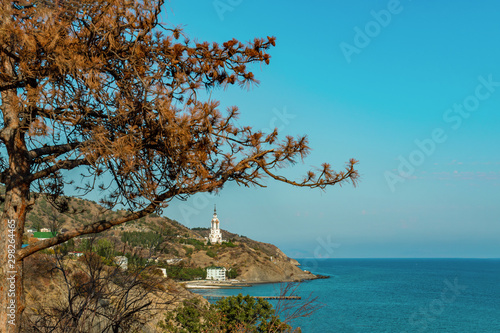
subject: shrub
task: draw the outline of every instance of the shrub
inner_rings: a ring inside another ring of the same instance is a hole
[[[237,246],[237,245],[232,242],[233,241],[229,241],[227,242],[223,242],[222,245],[224,247],[228,247],[233,248]]]
[[[131,246],[135,247],[136,246],[151,247],[157,245],[161,240],[161,234],[152,231],[148,232],[140,232],[134,231],[132,232],[121,232],[121,238],[122,242],[126,243]]]
[[[203,268],[199,268],[185,267],[182,265],[170,265],[165,267],[166,268],[168,277],[177,280],[184,281],[188,281],[193,280],[197,278],[206,279],[206,272]]]
[[[164,329],[164,332],[187,332],[191,333],[208,332],[291,332],[292,328],[281,321],[270,303],[262,299],[257,299],[248,295],[246,296],[239,295],[235,296],[226,297],[209,306],[204,305],[197,299],[185,300],[175,316],[170,313],[165,316],[165,320],[158,323],[158,327]]]
[[[238,271],[234,268],[232,268],[228,270],[226,274],[227,274],[227,278],[230,279],[235,279],[238,275]]]
[[[186,253],[186,256],[189,257],[191,256],[194,251],[194,249],[190,247],[185,246],[183,247]]]
[[[206,254],[210,257],[214,258],[218,255],[217,254],[214,250],[210,249],[209,248],[206,252]]]

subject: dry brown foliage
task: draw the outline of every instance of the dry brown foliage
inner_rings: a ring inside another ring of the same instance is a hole
[[[234,181],[243,186],[264,186],[264,178],[270,178],[297,186],[323,189],[331,185],[357,181],[356,160],[350,160],[343,171],[334,171],[328,163],[309,173],[301,180],[290,180],[279,174],[280,169],[300,161],[309,153],[307,137],[278,137],[277,130],[267,133],[234,123],[239,110],[235,107],[220,111],[218,101],[202,98],[206,90],[237,84],[245,89],[258,82],[249,68],[251,64],[268,64],[270,60],[269,50],[275,43],[275,37],[257,38],[246,44],[234,39],[221,44],[191,41],[179,28],[162,25],[158,21],[165,0],[7,0],[0,3],[0,172],[0,182],[6,185],[0,244],[7,244],[9,240],[7,221],[14,221],[13,237],[17,258],[10,269],[18,272],[15,284],[16,319],[13,326],[7,326],[7,312],[0,312],[0,326],[17,332],[20,315],[24,309],[23,270],[22,260],[33,253],[83,234],[98,233],[119,224],[161,211],[174,198],[184,198],[199,192],[218,192],[227,182]],[[84,194],[99,188],[107,194],[101,201],[109,208],[122,204],[130,210],[126,216],[102,218],[90,224],[73,229],[46,240],[40,240],[21,250],[27,209],[34,204],[33,191],[49,196],[62,211],[69,206],[62,198],[66,184],[74,182],[66,173],[76,169],[83,177],[76,187]],[[0,247],[0,276],[6,276],[9,257],[6,246]],[[0,303],[5,309],[8,302],[6,292],[1,292]],[[8,290],[7,280],[2,278],[0,290]]]
[[[246,45],[234,39],[223,43],[193,42],[177,28],[166,27],[158,22],[163,1],[87,0],[77,1],[26,1],[15,6],[4,2],[0,34],[0,85],[3,118],[0,135],[4,148],[0,181],[12,187],[22,183],[31,185],[31,189],[57,196],[63,193],[65,180],[63,171],[78,168],[87,181],[77,186],[84,192],[100,187],[109,194],[101,201],[109,207],[122,203],[130,208],[131,214],[121,219],[101,221],[29,247],[19,252],[21,258],[48,246],[63,242],[77,235],[104,230],[112,226],[161,210],[172,198],[184,198],[197,192],[217,192],[230,180],[243,185],[265,186],[262,178],[268,177],[297,186],[322,188],[347,181],[356,182],[355,160],[348,161],[345,171],[336,172],[326,163],[297,182],[278,175],[279,169],[298,162],[310,152],[306,137],[279,139],[277,131],[267,133],[235,125],[238,109],[234,107],[222,112],[217,101],[200,99],[198,95],[203,90],[234,84],[247,86],[257,82],[248,65],[255,63],[270,63],[269,49],[275,45],[275,37],[257,38]],[[25,167],[15,174],[12,168],[13,161],[20,163]]]
[[[270,60],[269,50],[275,43],[275,37],[257,38],[246,44],[234,39],[221,44],[191,41],[179,28],[162,25],[158,20],[165,0],[21,0],[1,2],[0,7],[0,104],[2,116],[0,120],[0,182],[6,185],[3,221],[16,220],[17,270],[22,271],[22,259],[40,250],[66,241],[79,235],[100,232],[119,224],[162,210],[174,198],[185,198],[199,192],[218,192],[227,182],[234,181],[243,186],[264,186],[264,178],[270,178],[297,186],[323,189],[331,185],[349,182],[355,184],[358,177],[354,159],[350,160],[343,171],[335,171],[326,163],[300,180],[290,180],[279,174],[279,170],[303,159],[309,152],[307,137],[289,137],[279,139],[277,130],[267,133],[234,123],[239,110],[235,107],[220,111],[218,101],[203,99],[203,91],[235,84],[245,88],[258,83],[248,66],[254,64],[268,64]],[[67,203],[60,199],[66,184],[73,182],[64,172],[75,169],[82,173],[83,181],[76,186],[83,194],[99,188],[108,194],[101,200],[108,208],[123,205],[129,208],[129,214],[118,218],[106,218],[21,248],[27,209],[33,204],[32,191],[49,195],[62,210],[67,209]],[[22,313],[22,275],[15,284],[19,291],[16,301]],[[0,236],[0,242],[7,244],[8,233],[5,227]],[[8,256],[6,250],[0,250],[0,262],[6,264]],[[0,323],[5,324],[5,315],[0,314]],[[4,297],[0,295],[0,304],[6,305]]]

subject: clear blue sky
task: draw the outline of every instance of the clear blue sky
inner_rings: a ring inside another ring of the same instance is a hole
[[[165,6],[164,23],[181,26],[192,39],[221,42],[234,38],[245,41],[258,37],[277,36],[270,66],[255,67],[254,72],[262,84],[250,91],[241,91],[237,87],[215,93],[223,106],[238,105],[242,114],[239,122],[259,128],[279,127],[282,134],[307,134],[314,152],[303,163],[285,171],[286,176],[299,178],[307,168],[329,162],[339,170],[350,157],[360,160],[359,170],[362,176],[358,187],[333,187],[325,191],[300,189],[269,181],[267,189],[241,188],[231,183],[217,196],[199,195],[186,202],[173,202],[164,214],[190,227],[208,226],[216,202],[222,228],[257,240],[276,244],[292,257],[500,257],[500,40],[499,2],[495,1],[457,1],[440,3],[424,1],[337,1],[307,2],[246,0],[190,1],[171,0]]]

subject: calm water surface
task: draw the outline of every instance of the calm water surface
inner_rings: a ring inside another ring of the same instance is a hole
[[[330,276],[330,278],[305,282],[298,287],[298,294],[304,299],[311,295],[318,298],[323,307],[307,318],[295,321],[292,325],[301,327],[304,332],[459,332],[500,332],[500,259],[299,259],[302,267],[315,273]],[[249,294],[255,296],[264,296],[279,295],[280,284],[265,284],[236,290],[216,290],[196,291],[202,294],[221,295]]]

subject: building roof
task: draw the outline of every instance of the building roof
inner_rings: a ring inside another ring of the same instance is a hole
[[[47,238],[51,238],[57,235],[57,232],[34,232],[33,235],[34,238],[42,239]]]

